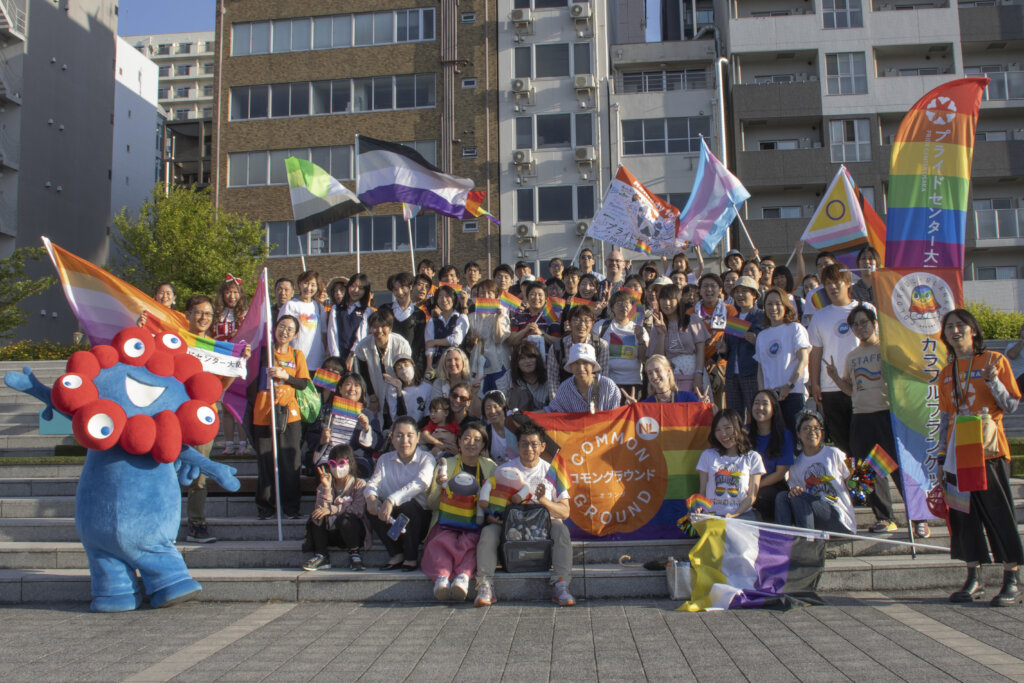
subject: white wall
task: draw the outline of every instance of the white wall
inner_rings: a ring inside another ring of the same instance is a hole
[[[111,217],[125,207],[130,214],[135,214],[148,197],[155,183],[159,160],[158,131],[161,118],[157,98],[158,66],[122,38],[116,37],[116,52],[111,194]]]
[[[977,280],[964,282],[964,296],[967,301],[984,303],[998,310],[1017,312],[1024,310],[1024,280],[1018,279],[1011,280]]]

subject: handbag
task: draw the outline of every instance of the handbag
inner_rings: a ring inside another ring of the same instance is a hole
[[[305,388],[296,392],[295,396],[298,406],[302,422],[307,423],[312,423],[316,421],[319,416],[322,404],[319,390],[311,381],[307,381]]]

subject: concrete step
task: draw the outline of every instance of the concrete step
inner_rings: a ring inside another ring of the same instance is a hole
[[[22,497],[0,498],[0,519],[40,517],[44,518],[67,517],[74,517],[75,498],[74,495],[50,496],[40,498]],[[207,500],[206,511],[208,516],[234,518],[256,518],[257,510],[253,496],[240,497],[211,496]],[[312,512],[314,501],[312,493],[303,496],[300,510],[304,516]],[[186,499],[182,497],[182,514],[185,514]]]
[[[0,542],[77,542],[78,538],[73,517],[45,517],[0,519]],[[277,528],[275,520],[260,521],[253,515],[249,518],[228,518],[208,517],[207,522],[211,532],[220,539],[227,541],[268,541],[277,539]],[[306,518],[293,520],[282,519],[283,537],[288,540],[303,540]],[[182,531],[186,525],[183,519]]]
[[[21,480],[33,479],[56,478],[72,480],[75,484],[64,495],[74,495],[77,479],[82,469],[82,463],[64,464],[4,464],[4,459],[0,456],[0,498],[13,494],[2,493],[5,483],[10,482],[21,483]],[[235,467],[238,471],[236,476],[243,477],[255,477],[257,473],[257,464],[255,460],[241,460],[228,459],[219,461]]]
[[[37,431],[13,435],[4,435],[0,431],[0,449],[15,456],[19,450],[29,451],[43,449],[51,449],[57,445],[77,445],[76,441],[72,435],[40,435]]]

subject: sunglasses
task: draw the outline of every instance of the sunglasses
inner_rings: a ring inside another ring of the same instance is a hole
[[[451,399],[461,402],[467,402],[471,400],[468,395],[457,395],[453,394]]]

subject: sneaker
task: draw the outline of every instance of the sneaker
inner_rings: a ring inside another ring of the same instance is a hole
[[[247,441],[239,442],[239,443],[235,452],[237,455],[246,456],[251,456],[255,454],[251,448]]]
[[[233,455],[236,453],[234,441],[227,441],[223,450],[220,455]]]
[[[914,534],[916,538],[926,539],[931,537],[931,533],[930,526],[924,521],[919,521],[914,524]]]
[[[492,605],[497,601],[492,588],[491,584],[480,584],[477,588],[475,603],[475,607],[488,606]]]
[[[464,573],[460,573],[452,583],[449,598],[454,601],[461,602],[465,601],[468,594],[470,579],[468,575]]]
[[[559,580],[554,584],[553,589],[552,600],[562,606],[575,606],[575,598],[569,593],[567,585],[560,577]]]
[[[449,578],[446,576],[439,576],[435,582],[433,592],[435,598],[439,601],[448,601],[450,594]]]
[[[306,571],[316,571],[322,569],[330,569],[331,567],[329,558],[326,556],[321,554],[317,554],[303,564],[302,569]]]
[[[206,524],[197,524],[195,525],[190,525],[188,534],[185,541],[202,544],[215,542],[217,539],[210,534]]]
[[[350,569],[354,571],[361,571],[365,569],[364,564],[358,551],[350,551]]]
[[[270,510],[262,509],[258,509],[258,520],[266,520],[271,519],[274,515],[274,511]]]
[[[880,520],[868,529],[872,533],[895,532],[898,528],[897,524],[893,521],[887,520]]]

